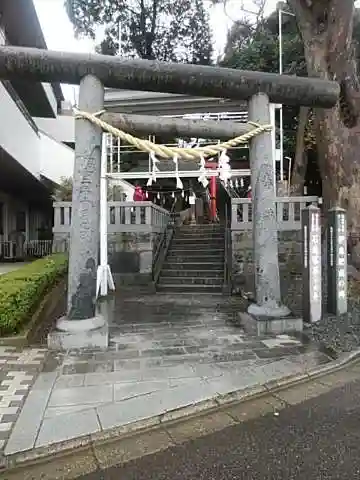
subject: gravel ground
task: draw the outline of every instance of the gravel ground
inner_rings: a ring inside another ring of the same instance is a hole
[[[358,271],[354,271],[353,267],[348,267],[351,268],[352,274],[348,282],[348,313],[338,316],[325,313],[322,319],[319,323],[310,325],[305,329],[305,333],[309,336],[310,340],[315,341],[321,344],[326,348],[331,350],[336,356],[344,352],[349,352],[354,350],[360,348],[360,284]],[[324,295],[323,312],[326,312],[326,298]],[[324,277],[323,288],[326,293],[326,281]]]
[[[348,313],[338,316],[326,314],[319,323],[310,325],[305,329],[304,333],[308,335],[311,340],[320,343],[326,348],[331,350],[336,356],[343,352],[349,352],[360,347],[360,304],[358,300],[350,299],[348,301]]]

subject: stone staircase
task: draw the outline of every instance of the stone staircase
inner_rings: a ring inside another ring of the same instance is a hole
[[[222,293],[224,278],[224,227],[218,224],[203,224],[201,225],[184,225],[180,227],[175,231],[174,236],[160,274],[157,286],[157,290],[161,292],[174,293],[192,293],[196,294],[201,293]]]

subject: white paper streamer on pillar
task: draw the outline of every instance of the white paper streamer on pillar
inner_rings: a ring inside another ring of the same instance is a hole
[[[159,167],[158,169],[157,165],[159,162],[154,153],[155,152],[151,152],[150,155],[150,156],[152,163],[152,170],[151,175],[148,180],[147,182],[147,186],[151,186],[153,184],[151,183],[156,183],[156,173],[159,172]]]
[[[97,269],[96,296],[107,296],[108,292],[108,289],[115,290],[115,286],[111,270],[108,264],[108,234],[107,227],[108,223],[107,194],[107,177],[106,173],[108,156],[107,153],[107,139],[108,135],[104,133],[102,137],[101,167],[100,190],[100,263]]]
[[[208,186],[209,182],[206,176],[205,161],[206,160],[202,157],[201,156],[200,163],[200,174],[198,178],[198,182],[200,182],[203,186],[205,188]]]
[[[218,166],[219,176],[222,181],[226,184],[227,184],[228,180],[232,177],[231,168],[229,164],[230,159],[226,152],[226,150],[223,150],[220,155],[218,162]]]
[[[175,169],[176,187],[178,189],[183,189],[183,184],[181,180],[179,175],[178,164],[178,158],[176,155],[173,159],[173,161],[175,165]]]

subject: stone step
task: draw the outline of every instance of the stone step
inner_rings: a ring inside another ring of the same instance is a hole
[[[186,256],[199,255],[214,256],[218,255],[219,256],[223,256],[224,252],[224,247],[213,246],[211,245],[207,246],[203,245],[193,245],[192,248],[185,248],[181,245],[177,246],[171,246],[167,256]]]
[[[182,260],[174,259],[171,261],[166,260],[163,265],[163,270],[170,270],[174,271],[185,270],[205,270],[210,271],[223,269],[224,265],[223,260],[213,260],[200,262],[198,261],[193,261],[188,259]]]
[[[194,235],[210,235],[208,236],[224,235],[225,231],[224,229],[213,228],[211,229],[207,228],[189,229],[184,229],[183,227],[180,227],[176,228],[175,233],[177,235],[189,236]]]
[[[179,255],[177,254],[184,255],[200,254],[211,255],[223,255],[224,251],[224,246],[214,246],[210,245],[206,246],[197,244],[197,245],[193,244],[192,248],[188,247],[184,247],[180,245],[172,246],[171,247],[168,253],[169,254]]]
[[[203,294],[222,294],[222,286],[216,285],[201,285],[187,284],[177,285],[171,284],[173,285],[167,284],[169,285],[157,285],[157,291],[159,292],[172,294],[170,293],[193,293],[194,295]]]
[[[190,246],[181,244],[171,244],[169,250],[169,254],[173,252],[175,253],[179,251],[187,252],[185,253],[189,254],[193,253],[200,254],[207,254],[205,255],[213,254],[217,252],[219,253],[224,252],[225,247],[223,244],[217,245],[209,245],[197,243],[198,244],[190,244]]]
[[[217,233],[212,235],[208,234],[206,232],[202,234],[200,233],[192,234],[186,235],[188,234],[179,234],[175,233],[173,238],[178,239],[185,242],[198,241],[206,240],[207,241],[224,241],[225,237],[225,235],[221,233]]]
[[[222,227],[216,227],[209,225],[202,225],[200,226],[182,226],[177,228],[176,230],[176,234],[182,234],[186,235],[193,234],[205,234],[205,233],[210,235],[215,234],[224,234],[224,228]]]
[[[219,286],[223,285],[223,277],[190,277],[186,276],[170,277],[166,277],[161,274],[158,284],[162,286],[165,285],[193,285],[197,286],[201,285],[208,286]]]
[[[209,254],[193,251],[195,252],[187,252],[179,254],[175,253],[170,253],[167,257],[166,261],[170,263],[176,262],[180,262],[189,261],[195,263],[200,263],[207,262],[205,263],[218,262],[223,261],[224,256],[224,252],[217,252],[209,255]]]
[[[168,277],[199,277],[203,278],[207,277],[218,278],[223,278],[224,271],[223,267],[218,269],[188,269],[162,269],[161,276]]]
[[[214,236],[206,235],[199,235],[201,234],[193,235],[178,235],[174,234],[174,240],[179,241],[186,243],[197,242],[224,242],[224,236],[219,234],[220,235],[212,235]]]

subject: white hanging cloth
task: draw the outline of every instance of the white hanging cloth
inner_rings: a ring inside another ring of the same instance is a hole
[[[152,152],[151,151],[150,156],[152,163],[152,171],[150,176],[147,182],[147,186],[151,186],[153,184],[151,183],[156,183],[156,173],[159,172],[159,167],[158,169],[157,165],[159,162],[159,161],[156,157],[154,152]]]
[[[205,189],[209,183],[209,182],[206,176],[205,161],[204,157],[201,157],[200,162],[200,174],[198,178],[198,182],[200,182],[203,186]]]
[[[226,152],[226,150],[223,150],[220,155],[218,162],[218,170],[220,179],[226,184],[232,176],[231,168],[229,164],[230,159]]]
[[[178,189],[183,189],[183,184],[181,180],[179,175],[178,164],[178,158],[176,155],[173,159],[173,161],[175,165],[175,169],[176,187]]]

